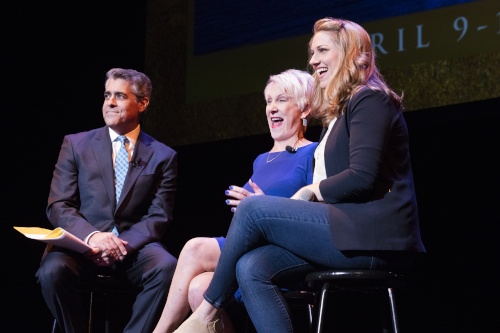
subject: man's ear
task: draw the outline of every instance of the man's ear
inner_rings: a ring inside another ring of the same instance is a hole
[[[138,103],[139,107],[139,111],[141,112],[145,111],[148,106],[150,101],[148,97],[143,97]]]

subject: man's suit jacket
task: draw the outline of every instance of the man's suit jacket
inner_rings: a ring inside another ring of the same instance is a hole
[[[61,148],[52,179],[46,212],[48,218],[54,227],[62,227],[82,240],[96,230],[109,232],[116,226],[122,239],[128,241],[127,251],[133,252],[148,243],[161,240],[173,218],[173,209],[177,178],[177,154],[174,150],[141,131],[137,140],[119,201],[116,204],[112,155],[112,148],[108,126],[101,128],[65,136]]]

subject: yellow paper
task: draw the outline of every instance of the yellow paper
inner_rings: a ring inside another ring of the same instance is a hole
[[[80,239],[75,236],[62,228],[59,227],[53,230],[37,227],[14,227],[14,228],[28,238],[39,240],[43,242],[67,248],[76,252],[83,253],[91,249],[91,247]]]

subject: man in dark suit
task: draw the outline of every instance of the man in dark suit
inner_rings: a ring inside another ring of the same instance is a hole
[[[60,247],[51,247],[47,249],[36,274],[46,303],[62,331],[70,333],[88,332],[88,323],[83,305],[78,300],[78,284],[101,271],[116,275],[128,281],[140,289],[132,309],[132,316],[123,332],[152,332],[163,308],[177,261],[165,248],[162,241],[172,217],[177,178],[177,152],[156,140],[140,129],[140,117],[149,105],[152,88],[151,80],[144,74],[131,69],[114,68],[107,72],[102,112],[106,126],[88,131],[65,136],[54,171],[48,200],[47,215],[53,226],[63,228],[89,244],[93,249],[83,255]],[[113,168],[121,164],[123,169],[117,171]],[[122,172],[124,177],[123,182],[120,177]],[[124,149],[122,156],[119,149]]]

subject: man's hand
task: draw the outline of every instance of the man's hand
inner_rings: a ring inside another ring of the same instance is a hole
[[[127,253],[125,246],[129,243],[119,238],[114,234],[110,232],[97,232],[91,236],[88,242],[93,249],[85,253],[85,256],[91,260],[96,264],[100,266],[108,266],[112,265],[115,261],[122,261],[125,257]]]

